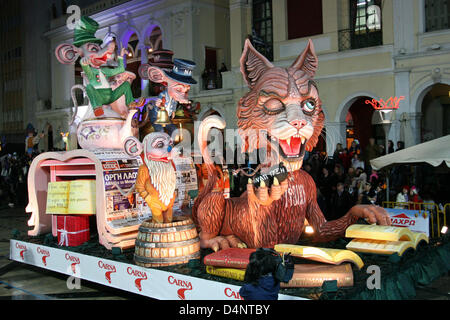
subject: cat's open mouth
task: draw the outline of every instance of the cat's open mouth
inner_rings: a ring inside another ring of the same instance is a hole
[[[281,139],[271,138],[272,141],[277,141],[279,146],[280,155],[288,161],[297,161],[305,156],[306,144],[308,140],[303,136],[299,134],[296,135],[294,135],[287,139]]]

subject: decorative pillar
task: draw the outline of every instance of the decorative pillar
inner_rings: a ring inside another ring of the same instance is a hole
[[[141,79],[141,97],[148,97],[149,95],[149,80],[147,80]],[[142,45],[140,49],[141,49],[141,65],[143,64],[147,64],[148,62],[148,48],[144,45]]]
[[[415,112],[415,106],[411,105],[410,94],[410,70],[404,70],[400,71],[395,71],[395,97],[405,97],[399,104],[399,108],[395,112],[395,118],[393,119],[392,126],[391,131],[390,129],[389,139],[393,141],[395,147],[398,140],[403,140],[406,145],[405,136],[409,135],[401,132],[402,128],[401,123],[402,114],[405,113]],[[402,127],[405,128],[405,126]]]
[[[230,0],[230,15],[231,53],[231,64],[232,68],[239,68],[240,64],[240,59],[244,45],[245,40],[247,36],[251,34],[252,23],[251,20],[251,0]]]
[[[273,40],[274,44],[277,42],[285,41],[288,37],[287,32],[287,17],[286,19],[287,13],[287,0],[272,0],[272,4],[273,36]]]
[[[422,113],[418,112],[411,112],[413,113],[409,113],[410,124],[412,132],[412,141],[407,141],[411,144],[408,145],[405,141],[405,147],[409,147],[413,145],[421,143],[421,125]]]

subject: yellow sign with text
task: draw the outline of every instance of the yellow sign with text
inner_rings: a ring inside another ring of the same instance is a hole
[[[51,182],[48,184],[47,203],[46,214],[96,214],[96,201],[95,180],[74,180],[72,181],[65,181]]]

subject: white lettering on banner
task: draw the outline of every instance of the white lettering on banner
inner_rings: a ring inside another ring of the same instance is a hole
[[[108,171],[111,170],[115,170],[120,169],[118,164],[117,161],[104,161],[102,164],[104,170]]]
[[[227,297],[232,298],[239,300],[243,300],[244,299],[240,296],[239,292],[237,292],[233,290],[232,289],[227,287],[228,288],[225,288],[224,292]]]
[[[142,291],[142,287],[141,283],[143,280],[147,280],[147,273],[143,271],[136,270],[130,267],[127,268],[127,273],[133,276],[138,278],[134,280],[136,288],[140,291]]]
[[[111,274],[116,272],[116,268],[115,266],[111,264],[105,263],[103,261],[99,260],[98,263],[99,268],[106,270],[108,271],[105,273],[105,277],[108,282],[110,283],[112,282],[111,278]]]
[[[181,300],[185,300],[185,292],[193,289],[192,283],[188,281],[177,279],[171,275],[168,277],[168,281],[170,285],[171,284],[181,287],[177,292],[178,296]]]
[[[110,181],[132,180],[133,179],[135,180],[137,176],[137,171],[133,171],[135,172],[126,172],[112,173],[104,175],[104,177],[105,181],[109,182]]]

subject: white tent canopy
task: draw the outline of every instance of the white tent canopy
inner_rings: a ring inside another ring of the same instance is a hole
[[[394,164],[399,164],[418,163],[425,162],[435,167],[439,166],[444,161],[449,168],[450,166],[450,135],[448,135],[443,137],[436,139],[410,147],[384,156],[371,160],[371,165],[373,169],[378,170],[384,167]]]

